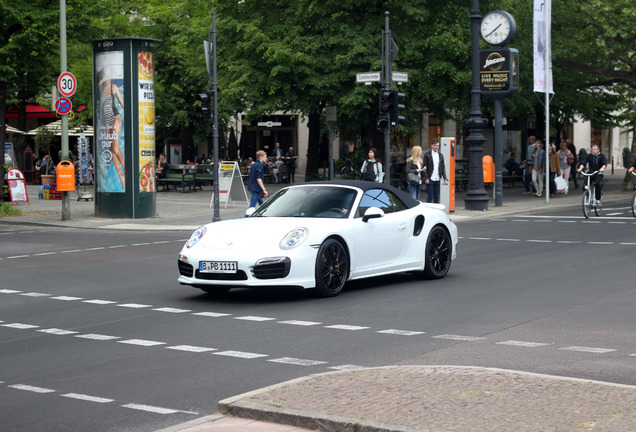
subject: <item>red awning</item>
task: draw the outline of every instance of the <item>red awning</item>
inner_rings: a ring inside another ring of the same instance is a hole
[[[56,118],[56,114],[50,111],[46,108],[38,104],[26,104],[26,114],[27,118]],[[6,109],[6,118],[18,118],[18,111],[17,107],[12,109]]]

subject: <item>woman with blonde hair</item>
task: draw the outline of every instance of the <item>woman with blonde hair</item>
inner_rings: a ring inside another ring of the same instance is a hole
[[[421,146],[414,146],[411,150],[411,155],[407,160],[405,169],[409,191],[411,195],[414,199],[419,200],[422,182],[421,177],[421,172],[424,170],[422,156],[422,150]]]

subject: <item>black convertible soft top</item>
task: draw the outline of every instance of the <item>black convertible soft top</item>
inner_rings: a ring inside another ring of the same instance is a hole
[[[415,200],[410,194],[392,186],[382,183],[358,180],[336,180],[332,181],[321,181],[305,183],[303,184],[316,185],[328,185],[351,186],[361,189],[365,192],[372,189],[378,189],[390,191],[395,195],[409,208],[413,208],[421,203],[419,200]]]

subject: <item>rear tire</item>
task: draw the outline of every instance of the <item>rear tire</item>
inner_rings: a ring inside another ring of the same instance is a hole
[[[324,297],[330,297],[338,295],[343,288],[347,279],[349,271],[349,259],[344,247],[340,242],[334,239],[328,239],[320,246],[315,265],[315,273],[316,291],[319,296]]]
[[[585,218],[589,218],[591,211],[591,205],[592,207],[591,198],[591,191],[588,189],[584,191],[582,198],[582,208]]]
[[[601,196],[600,204],[595,204],[594,208],[596,216],[600,216],[602,212],[602,193]]]
[[[448,272],[450,268],[452,259],[452,245],[449,233],[442,226],[435,226],[429,234],[427,241],[425,255],[425,262],[424,277],[431,279],[439,279],[444,277]]]

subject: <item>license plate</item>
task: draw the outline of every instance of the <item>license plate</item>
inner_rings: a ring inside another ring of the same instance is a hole
[[[215,261],[199,261],[199,271],[203,273],[237,273],[237,262]]]

